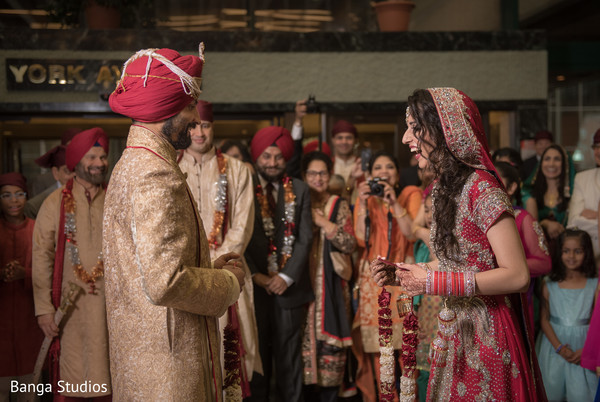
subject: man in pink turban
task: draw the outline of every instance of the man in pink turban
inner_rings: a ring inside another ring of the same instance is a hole
[[[314,299],[308,271],[308,259],[312,238],[312,220],[308,187],[303,181],[285,175],[286,162],[293,156],[294,144],[289,132],[286,128],[272,126],[258,130],[251,143],[251,154],[258,174],[254,181],[255,209],[254,231],[245,255],[255,286],[254,294],[259,340],[259,348],[263,364],[264,376],[255,372],[251,384],[251,401],[269,400],[271,376],[275,376],[277,399],[289,402],[303,400],[303,386],[301,350],[302,328],[306,318],[306,304]]]
[[[50,377],[56,400],[82,400],[89,398],[100,401],[110,401],[111,392],[105,298],[104,270],[102,252],[102,228],[105,193],[104,184],[108,168],[108,137],[101,128],[95,127],[76,134],[66,148],[65,165],[76,174],[45,199],[38,213],[33,234],[33,257],[32,274],[34,293],[35,311],[39,326],[46,336],[54,339],[49,351]],[[77,296],[74,307],[62,321],[60,329],[55,323],[55,314],[69,288],[69,283],[74,283],[85,289]],[[60,384],[97,384],[97,387],[60,387]]]
[[[220,348],[217,319],[237,300],[244,282],[244,273],[235,253],[222,254],[211,263],[210,250],[197,206],[177,162],[177,149],[186,149],[190,144],[190,130],[202,123],[196,107],[204,58],[202,43],[199,56],[183,56],[171,49],[147,49],[138,51],[124,65],[121,78],[109,99],[112,110],[134,119],[127,140],[127,146],[112,173],[104,213],[104,253],[106,272],[106,298],[114,400],[202,400],[221,401],[223,397]]]

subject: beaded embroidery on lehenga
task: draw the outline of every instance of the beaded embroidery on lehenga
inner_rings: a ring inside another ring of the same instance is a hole
[[[446,297],[439,318],[440,331],[432,343],[432,365],[427,400],[536,400],[544,398],[533,349],[527,342],[520,325],[522,315],[513,304],[514,295],[478,296],[470,297]],[[452,88],[435,88],[429,90],[436,105],[448,147],[459,160],[476,169],[466,181],[461,193],[457,198],[457,213],[454,232],[459,244],[459,255],[453,257],[457,262],[447,259],[432,241],[433,249],[439,260],[439,271],[465,272],[470,271],[479,272],[497,268],[497,262],[486,234],[488,229],[504,214],[514,215],[510,200],[501,183],[491,161],[479,112],[471,99],[461,92]],[[435,238],[437,226],[434,220],[431,230],[431,239]],[[434,209],[436,192],[434,187],[432,204]]]

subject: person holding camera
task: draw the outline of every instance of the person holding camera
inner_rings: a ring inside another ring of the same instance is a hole
[[[379,151],[374,153],[370,159],[366,173],[368,180],[359,183],[357,188],[358,198],[354,211],[355,233],[358,245],[364,248],[358,267],[358,279],[354,288],[355,296],[357,291],[359,301],[353,325],[353,350],[358,362],[356,381],[365,401],[377,401],[376,387],[380,383],[379,372],[379,350],[378,297],[382,290],[371,276],[369,265],[369,261],[380,256],[392,261],[404,261],[408,242],[406,234],[410,234],[412,221],[405,208],[400,205],[396,191],[399,180],[399,169],[397,160],[387,151]],[[396,352],[396,357],[399,361],[402,342],[402,321],[396,309],[392,309],[393,345]],[[391,287],[392,300],[397,300],[402,294],[400,287]]]

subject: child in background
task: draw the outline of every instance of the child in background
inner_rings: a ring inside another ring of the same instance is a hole
[[[540,321],[542,332],[539,339],[539,363],[547,395],[550,401],[592,401],[598,385],[598,380],[594,372],[584,368],[580,365],[582,351],[589,326],[591,314],[598,292],[598,282],[591,238],[587,232],[575,229],[567,229],[560,237],[549,279],[543,283]]]
[[[537,281],[532,279],[548,274],[551,271],[552,263],[543,231],[538,222],[522,207],[521,190],[521,182],[519,170],[515,166],[508,162],[499,161],[494,164],[506,189],[508,194],[512,199],[515,212],[515,221],[523,246],[532,281],[526,294],[527,306],[523,306],[528,309],[528,321],[530,326],[530,340],[532,344],[534,337],[532,332],[535,329],[534,320],[539,314],[538,300],[534,296],[534,291]],[[535,323],[540,322],[536,318]]]
[[[430,366],[428,359],[431,343],[437,334],[438,328],[438,315],[443,303],[441,296],[429,295],[421,295],[413,298],[414,308],[418,317],[419,325],[419,342],[416,353],[417,363],[417,367],[419,374],[417,381],[419,401],[423,402],[426,400]],[[430,254],[429,248],[430,242],[430,228],[432,220],[432,207],[431,186],[428,186],[423,193],[424,200],[422,206],[413,223],[413,232],[416,239],[414,246],[414,255],[416,263],[429,263],[436,257]]]

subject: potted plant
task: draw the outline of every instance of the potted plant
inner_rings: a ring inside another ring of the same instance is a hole
[[[82,25],[90,29],[113,29],[121,27],[152,27],[154,24],[154,17],[148,13],[153,12],[153,6],[154,0],[47,0],[46,10],[51,21],[60,23],[63,27],[76,27]]]
[[[390,32],[407,31],[410,19],[410,14],[415,6],[414,2],[410,0],[384,0],[382,1],[377,1],[372,4],[376,11],[379,28],[381,32]]]

